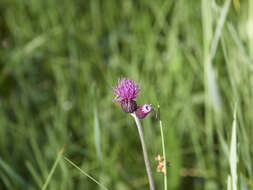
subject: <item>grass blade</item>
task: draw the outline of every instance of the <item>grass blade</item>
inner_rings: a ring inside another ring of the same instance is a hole
[[[79,167],[74,163],[66,157],[63,158],[74,167],[77,169],[83,174],[87,177],[89,178],[101,187],[102,189],[109,190],[108,188],[107,188],[99,182],[94,178],[88,174]]]
[[[165,162],[164,167],[164,189],[167,190],[167,165],[165,148],[165,144],[163,131],[163,127],[161,119],[159,117],[160,131],[161,133],[162,147],[163,152],[164,164]],[[160,105],[158,105],[158,110],[160,110]]]
[[[2,168],[8,175],[13,181],[17,182],[17,183],[20,187],[25,188],[27,187],[27,185],[23,178],[12,169],[5,161],[0,158],[0,168]]]
[[[227,190],[232,190],[231,185],[231,177],[232,176],[228,175],[227,182]]]
[[[237,188],[237,150],[236,146],[237,142],[236,135],[236,126],[237,128],[236,121],[236,106],[234,112],[234,117],[232,129],[232,135],[230,148],[229,163],[230,163],[231,177],[232,190],[236,190]]]
[[[102,156],[101,145],[100,138],[101,140],[100,129],[99,121],[98,116],[97,109],[95,106],[94,111],[94,137],[96,149],[97,157],[101,165],[102,161]]]
[[[41,178],[43,178],[38,174],[40,173],[37,173],[35,168],[34,167],[31,163],[32,162],[27,161],[25,164],[28,170],[31,174],[31,175],[38,186],[39,187],[41,187],[43,184],[43,182]]]
[[[61,158],[64,151],[64,147],[63,147],[58,154],[58,155],[51,170],[50,171],[49,175],[48,175],[46,180],[42,188],[42,190],[46,190],[47,187],[50,181],[57,166]]]
[[[211,45],[211,52],[210,50],[211,61],[214,57],[218,46],[219,41],[222,31],[225,21],[226,17],[227,16],[231,1],[232,0],[227,0],[224,5],[221,11],[221,15],[218,21],[214,36],[214,38]]]

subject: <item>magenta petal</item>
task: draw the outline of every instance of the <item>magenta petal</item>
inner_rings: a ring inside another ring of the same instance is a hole
[[[139,106],[135,113],[136,113],[136,115],[139,119],[143,119],[144,118],[151,112],[152,108],[149,104],[145,104],[140,106]]]
[[[118,85],[112,89],[114,90],[113,94],[117,96],[123,100],[124,99],[132,100],[136,101],[136,99],[138,96],[140,90],[139,85],[134,82],[133,80],[124,78],[118,79]]]

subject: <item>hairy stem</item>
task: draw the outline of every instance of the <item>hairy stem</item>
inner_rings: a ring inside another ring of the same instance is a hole
[[[152,176],[152,174],[148,158],[148,156],[145,143],[144,138],[142,127],[140,121],[137,117],[135,113],[130,114],[134,117],[137,127],[139,134],[139,135],[141,142],[143,153],[146,169],[148,176],[149,183],[150,187],[150,190],[155,190],[154,184]]]

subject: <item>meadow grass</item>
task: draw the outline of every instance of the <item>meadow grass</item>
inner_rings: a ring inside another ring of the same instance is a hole
[[[141,90],[138,104],[150,103],[156,110],[158,103],[161,107],[161,119],[164,125],[163,131],[166,153],[166,158],[170,165],[167,169],[168,189],[205,189],[229,189],[235,175],[230,169],[235,162],[231,162],[231,147],[236,148],[236,185],[238,189],[253,189],[252,161],[253,149],[251,145],[253,133],[253,77],[253,0],[247,0],[160,0],[154,1],[82,0],[30,0],[0,0],[0,185],[0,189],[24,189],[29,190],[42,189],[46,181],[48,190],[95,189],[101,188],[93,181],[80,175],[80,171],[61,158],[57,159],[58,151],[65,145],[64,156],[109,189],[124,190],[136,189],[141,190],[148,189],[148,182],[145,171],[138,135],[131,116],[123,113],[118,105],[112,102],[112,87],[116,84],[118,77],[129,77],[141,83]],[[155,156],[162,153],[161,137],[158,119],[153,111],[142,123],[156,189],[164,189],[163,174],[155,172],[156,167]],[[231,141],[233,116],[236,103],[236,141]],[[56,160],[58,164],[51,170]]]

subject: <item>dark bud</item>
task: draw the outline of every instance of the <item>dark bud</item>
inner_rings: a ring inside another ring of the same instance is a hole
[[[133,113],[137,108],[137,106],[136,101],[129,99],[131,100],[127,99],[123,99],[121,102],[121,107],[124,112],[129,113]]]

